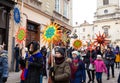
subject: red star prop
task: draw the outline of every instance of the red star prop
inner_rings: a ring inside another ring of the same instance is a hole
[[[99,43],[101,47],[101,44],[103,46],[107,45],[109,41],[110,40],[105,39],[108,37],[103,33],[102,35],[99,31],[99,35],[96,34],[96,38],[97,37],[94,42],[95,44],[96,42],[98,46]]]

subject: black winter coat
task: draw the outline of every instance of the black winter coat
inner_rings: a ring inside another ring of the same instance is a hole
[[[33,57],[33,62],[29,62],[28,71],[27,78],[26,76],[25,83],[40,83],[40,75],[42,74],[43,70],[43,58],[41,57]],[[34,55],[33,54],[33,56],[34,56]]]

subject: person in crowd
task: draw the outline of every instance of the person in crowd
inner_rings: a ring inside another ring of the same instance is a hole
[[[47,75],[46,64],[46,60],[47,50],[46,46],[43,46],[40,51],[41,52],[43,56],[44,65],[43,69],[44,67],[43,72],[43,76],[46,76],[47,79]]]
[[[51,83],[70,83],[71,70],[70,67],[69,63],[65,60],[65,53],[63,49],[61,48],[56,48],[53,62],[55,59],[55,61],[52,67],[52,65],[51,65],[49,74],[52,80],[51,79]]]
[[[116,68],[120,68],[120,50],[118,45],[117,45],[114,52],[115,56],[115,60]]]
[[[115,58],[116,68],[120,68],[120,50],[118,53],[117,51]]]
[[[111,66],[112,74],[113,79],[115,77],[114,74],[114,66],[115,56],[112,50],[111,51],[111,47],[109,47],[108,46],[107,51],[105,55],[105,62],[107,69],[108,73],[107,74],[107,80],[109,80],[110,76],[110,68]]]
[[[83,61],[85,61],[86,53],[85,49],[81,49],[80,52],[81,57],[82,55]]]
[[[81,59],[80,60],[78,51],[73,51],[72,54],[72,63],[70,64],[71,66],[71,83],[85,83],[86,79],[85,69],[85,65]]]
[[[20,49],[19,44],[16,44],[16,47],[14,48],[15,52],[14,50],[14,55],[16,62],[15,68],[15,72],[19,72],[19,61],[20,53]]]
[[[66,49],[67,57],[72,58],[72,51],[75,50],[71,47],[69,47]]]
[[[120,72],[118,78],[118,83],[120,83]]]
[[[103,72],[107,73],[107,69],[103,60],[102,61],[102,56],[101,55],[97,55],[97,59],[95,60],[93,64],[94,64],[96,73],[96,79],[98,83],[102,83],[102,74]]]
[[[25,63],[24,78],[24,80],[25,78],[24,83],[40,83],[41,79],[40,81],[40,76],[42,75],[43,69],[43,57],[39,50],[39,46],[40,47],[38,43],[35,41],[34,41],[30,42],[31,43],[27,46],[28,48],[28,54],[26,54],[25,61],[24,59]]]
[[[27,48],[23,49],[25,50],[25,54],[21,57],[20,58],[20,63],[19,61],[20,65],[20,68],[22,71],[20,75],[20,79],[21,79],[20,83],[24,83],[25,79],[24,77],[25,67],[25,61],[24,60],[26,56],[28,53],[28,49]]]
[[[87,53],[84,61],[86,65],[86,68],[89,80],[88,79],[88,83],[90,83],[92,80],[92,83],[94,83],[95,74],[95,70],[93,66],[90,66],[94,64],[92,64],[96,58],[96,56],[94,50],[87,50]]]
[[[95,50],[96,58],[98,54],[102,56],[101,47],[99,46],[97,46]]]
[[[4,46],[2,45],[0,45],[0,83],[5,83],[7,80],[9,71],[8,68],[8,53],[5,49],[4,51]]]

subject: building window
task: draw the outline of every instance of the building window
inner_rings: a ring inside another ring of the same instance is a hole
[[[109,4],[109,0],[103,0],[103,5],[108,5]]]
[[[104,33],[107,37],[108,35],[108,28],[104,28]]]
[[[68,17],[68,2],[65,0],[64,1],[64,8],[63,15],[66,17]]]
[[[85,28],[83,28],[83,32],[85,32]]]
[[[55,11],[60,12],[60,0],[55,0]]]
[[[37,25],[30,23],[28,23],[27,28],[27,30],[35,32],[37,32]]]
[[[110,26],[108,25],[106,25],[102,27],[104,31],[104,34],[107,36],[109,36],[109,30]]]

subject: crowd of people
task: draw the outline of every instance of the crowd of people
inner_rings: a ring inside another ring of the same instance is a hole
[[[95,79],[97,82],[98,83],[104,83],[102,79],[102,76],[104,72],[106,75],[106,79],[108,80],[112,78],[115,78],[115,70],[113,69],[117,68],[120,69],[120,47],[118,46],[115,47],[115,48],[108,46],[107,45],[107,49],[101,50],[101,48],[102,47],[98,46],[94,49],[75,49],[72,47],[58,46],[54,46],[53,49],[47,49],[46,46],[43,46],[40,50],[40,46],[38,42],[34,41],[32,41],[27,45],[25,50],[25,54],[23,56],[20,52],[19,44],[16,45],[15,50],[15,57],[16,63],[15,72],[17,72],[21,69],[22,72],[20,76],[21,80],[21,83],[43,83],[43,77],[49,78],[48,79],[48,83],[95,83]],[[8,64],[7,51],[4,50],[2,45],[1,47],[0,45],[0,83],[4,83],[7,81],[8,75]],[[120,83],[120,74],[118,78],[117,82]],[[49,75],[47,74],[47,70],[49,71]],[[88,80],[88,81],[86,80],[87,78]],[[48,62],[47,60],[48,57]],[[111,69],[111,73],[110,71]]]

